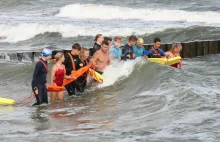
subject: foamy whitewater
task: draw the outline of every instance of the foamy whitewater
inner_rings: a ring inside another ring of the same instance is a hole
[[[94,84],[88,79],[88,86],[83,96],[75,97],[70,97],[66,94],[64,101],[38,107],[22,106],[0,106],[0,142],[40,142],[44,141],[53,142],[85,141],[110,142],[143,142],[147,141],[158,142],[186,141],[195,142],[211,142],[219,141],[220,119],[220,91],[219,87],[220,73],[220,55],[209,55],[192,59],[184,59],[182,70],[156,64],[141,58],[125,62],[113,61],[111,65],[107,67],[103,75],[104,79],[103,84]],[[94,43],[94,36],[99,33],[109,37],[123,36],[123,45],[127,42],[128,35],[134,34],[144,39],[145,43],[152,44],[153,38],[160,37],[163,43],[184,42],[202,40],[220,40],[220,1],[216,0],[209,1],[205,0],[174,0],[159,1],[145,0],[108,1],[86,0],[77,0],[73,1],[65,0],[60,1],[38,0],[22,0],[18,1],[2,0],[0,6],[0,97],[10,98],[19,101],[31,95],[31,86],[32,76],[35,64],[30,57],[29,51],[41,51],[45,46],[54,50],[65,49],[71,50],[72,44],[77,42],[90,49]],[[40,60],[37,53],[33,60]],[[49,74],[47,80],[51,80]],[[23,57],[21,62],[19,56]]]

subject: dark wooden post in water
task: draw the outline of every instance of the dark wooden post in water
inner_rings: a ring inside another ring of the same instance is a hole
[[[220,40],[216,41],[199,41],[183,43],[180,44],[184,47],[183,48],[180,54],[182,58],[190,58],[207,55],[210,54],[219,54],[220,52]],[[0,59],[6,59],[6,55],[10,56],[11,61],[12,60],[17,59],[18,61],[22,61],[22,60],[27,58],[27,56],[33,61],[35,60],[35,56],[36,57],[42,56],[40,52],[34,52],[14,53],[7,53],[3,52],[5,53],[0,54]],[[171,49],[172,45],[173,44],[161,44],[161,50],[162,48],[165,52]],[[53,51],[52,56],[54,59],[54,55],[59,51],[63,52],[64,54],[69,53],[72,51],[70,50],[56,50],[58,51]],[[146,50],[148,50],[152,48],[154,46],[151,44],[145,44],[144,46]]]

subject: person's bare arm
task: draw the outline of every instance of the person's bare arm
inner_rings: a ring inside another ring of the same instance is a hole
[[[54,82],[54,78],[56,70],[56,66],[54,64],[51,71],[51,85],[55,85]]]
[[[90,64],[95,65],[93,66],[97,67],[97,63],[96,63],[99,57],[100,56],[98,51],[96,52],[95,53],[91,59],[90,60]]]

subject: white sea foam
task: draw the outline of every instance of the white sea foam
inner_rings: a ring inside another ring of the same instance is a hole
[[[156,32],[162,31],[166,29],[166,27],[156,28],[147,28],[147,27],[143,29],[137,28],[122,28],[124,27],[119,28],[115,28],[101,27],[97,28],[93,27],[94,28],[86,27],[76,26],[69,24],[58,25],[56,24],[48,24],[28,23],[22,23],[24,24],[12,25],[0,24],[0,37],[4,37],[0,42],[16,42],[30,39],[37,35],[46,33],[47,32],[56,32],[61,33],[61,34],[64,38],[82,36],[94,36],[98,33],[101,33],[106,36],[113,36],[117,35],[122,36],[128,36],[132,34],[139,35],[150,34]]]
[[[180,10],[153,9],[133,8],[114,6],[103,5],[87,4],[71,4],[65,6],[61,8],[59,13],[55,16],[62,17],[67,17],[77,19],[120,19],[124,20],[129,19],[140,19],[146,21],[179,21],[190,22],[194,22],[199,23],[197,22],[208,23],[220,23],[220,13],[216,12],[209,11],[207,12],[200,12],[194,11],[192,12]]]
[[[137,58],[137,59],[129,61],[123,62],[116,62],[114,61],[111,65],[107,67],[103,75],[104,79],[104,80],[103,84],[101,84],[97,87],[105,87],[113,85],[115,83],[121,79],[123,79],[127,77],[132,73],[135,68],[136,63],[137,64],[142,65],[146,62],[140,58]]]

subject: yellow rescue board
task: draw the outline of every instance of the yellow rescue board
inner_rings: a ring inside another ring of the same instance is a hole
[[[15,104],[15,100],[4,98],[0,98],[0,105],[11,105]]]
[[[148,58],[149,61],[161,64],[165,65],[169,65],[169,66],[180,62],[181,61],[181,57],[179,56],[177,57],[168,59],[168,60],[165,58]]]
[[[87,74],[88,74],[94,79],[100,83],[103,83],[103,76],[94,70],[90,68],[89,68],[87,72]]]

